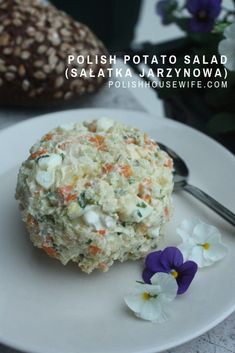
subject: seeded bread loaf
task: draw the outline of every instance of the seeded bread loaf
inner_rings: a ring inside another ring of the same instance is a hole
[[[107,55],[105,47],[95,36],[88,27],[75,21],[65,13],[57,10],[53,5],[45,4],[38,0],[0,0],[0,104],[12,106],[31,106],[29,107],[56,105],[73,100],[86,93],[91,93],[98,89],[105,81],[104,77],[94,78],[85,77],[66,79],[64,74],[67,66],[67,60],[68,54],[88,56]],[[95,64],[92,67],[95,75],[101,67],[106,73],[107,65]],[[85,63],[82,68],[91,68]]]

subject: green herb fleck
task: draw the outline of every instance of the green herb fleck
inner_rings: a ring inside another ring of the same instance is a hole
[[[40,156],[36,159],[37,164],[40,159],[49,157],[49,155],[47,154]]]
[[[142,218],[143,217],[141,212],[138,210],[137,209],[137,213],[138,217]]]
[[[87,203],[86,197],[85,195],[85,191],[83,191],[78,197],[77,199],[79,206],[83,209],[86,207]]]
[[[128,181],[130,185],[131,184],[134,184],[135,182],[135,178],[131,177],[130,177]]]
[[[54,206],[58,204],[58,195],[54,192],[48,192],[47,195],[47,197],[51,205],[55,205]]]
[[[139,202],[141,203],[137,203],[136,206],[140,208],[146,208],[147,206],[147,204],[143,202]]]

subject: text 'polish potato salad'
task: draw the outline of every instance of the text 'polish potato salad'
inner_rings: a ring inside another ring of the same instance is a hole
[[[102,118],[91,122],[77,123],[58,127],[46,134],[31,148],[29,157],[22,165],[19,172],[16,193],[16,197],[19,201],[23,219],[30,234],[30,238],[35,246],[42,249],[49,255],[60,260],[64,265],[71,261],[76,262],[83,271],[89,273],[98,268],[104,272],[117,260],[122,262],[128,259],[138,259],[145,256],[147,252],[156,247],[160,237],[163,233],[165,224],[168,220],[171,212],[171,197],[173,186],[172,161],[166,153],[160,149],[156,142],[139,130],[114,121],[108,118]]]

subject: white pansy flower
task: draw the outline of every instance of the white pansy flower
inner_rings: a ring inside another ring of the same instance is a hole
[[[227,58],[227,62],[225,65],[226,68],[232,71],[235,71],[235,22],[227,27],[226,28],[224,32],[225,39],[222,40],[219,44],[218,50],[221,55],[225,55]]]
[[[167,319],[167,315],[166,310],[170,302],[176,297],[178,288],[176,281],[171,274],[161,273],[156,273],[151,279],[152,284],[146,284],[138,283],[136,286],[135,293],[125,296],[124,300],[128,307],[134,312],[137,317],[154,322],[162,322]]]
[[[204,267],[212,265],[213,263],[222,259],[227,253],[227,249],[223,243],[222,244],[221,235],[218,229],[211,225],[206,224],[194,219],[190,220],[184,220],[179,228],[177,228],[177,234],[181,237],[183,241],[178,247],[181,251],[185,260],[191,260],[197,263],[198,267]]]

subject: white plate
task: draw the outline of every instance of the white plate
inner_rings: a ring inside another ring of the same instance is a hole
[[[136,280],[140,279],[143,266],[141,261],[116,264],[106,273],[94,273],[89,276],[80,272],[75,265],[62,266],[58,261],[49,258],[31,245],[19,215],[17,203],[14,199],[14,192],[17,171],[21,162],[27,157],[29,147],[43,134],[59,124],[96,118],[105,115],[138,127],[148,132],[153,137],[175,149],[187,162],[191,172],[190,181],[203,189],[234,212],[234,182],[235,168],[234,157],[220,145],[193,129],[166,119],[159,119],[140,112],[99,109],[95,110],[83,110],[60,112],[29,120],[2,131],[0,137],[1,164],[0,171],[0,340],[4,343],[26,351],[41,353],[154,353],[179,345],[203,333],[228,316],[235,308],[235,273],[234,268],[235,238],[234,229],[199,202],[183,192],[174,195],[175,211],[174,216],[168,227],[165,245],[175,245],[179,241],[175,234],[175,227],[186,217],[195,216],[220,228],[230,252],[225,259],[211,268],[200,270],[189,291],[174,301],[174,307],[169,320],[163,324],[155,324],[137,319],[124,305],[123,296],[131,290]]]

